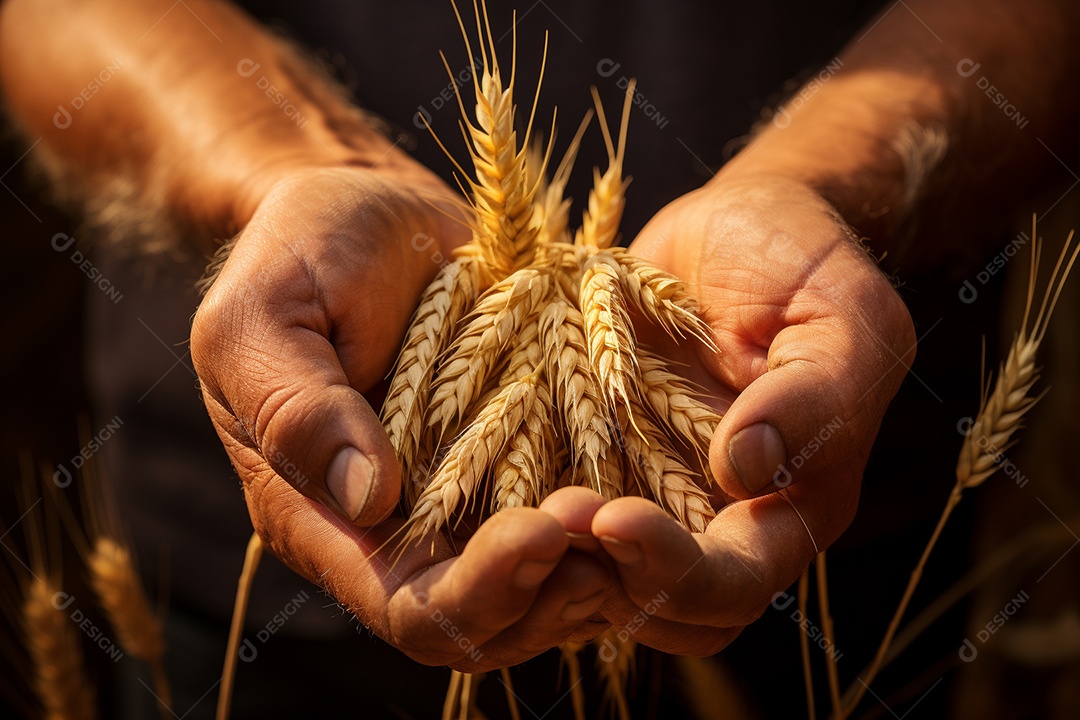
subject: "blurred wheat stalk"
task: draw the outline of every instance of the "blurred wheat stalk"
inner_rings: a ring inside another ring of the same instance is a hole
[[[985,347],[984,352],[979,409],[964,438],[955,471],[955,482],[941,515],[917,563],[875,655],[870,664],[841,698],[834,658],[828,654],[829,684],[834,717],[844,720],[856,709],[887,660],[902,619],[921,579],[924,568],[948,521],[966,491],[978,487],[994,474],[1005,461],[1005,453],[1018,442],[1013,436],[1022,426],[1024,417],[1047,392],[1032,396],[1032,390],[1039,377],[1036,359],[1064,285],[1080,253],[1080,245],[1070,251],[1074,234],[1070,232],[1049,278],[1037,311],[1033,318],[1043,242],[1037,235],[1036,218],[1032,218],[1032,250],[1026,299],[1022,321],[993,383],[985,371]],[[827,608],[827,580],[824,569],[825,557],[823,552],[818,559],[818,587],[825,633],[832,647],[836,647]],[[811,719],[814,713],[809,665],[808,649],[803,647],[803,657]]]

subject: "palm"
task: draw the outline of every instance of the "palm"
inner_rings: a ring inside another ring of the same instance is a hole
[[[623,587],[634,606],[643,608],[662,591],[669,598],[638,636],[642,642],[673,652],[716,652],[766,607],[773,593],[787,588],[816,552],[831,543],[850,523],[857,501],[862,472],[882,414],[903,376],[915,348],[909,316],[888,282],[830,207],[806,187],[766,177],[740,183],[715,184],[679,199],[660,212],[633,243],[630,250],[689,282],[721,352],[714,353],[694,342],[658,339],[664,354],[688,366],[688,371],[727,411],[714,436],[710,460],[714,476],[727,495],[743,501],[726,505],[704,534],[694,535],[677,527],[656,508],[632,498],[613,501],[598,510],[591,528],[596,536],[620,541],[605,546],[618,562]],[[612,605],[609,616],[614,623],[634,610]],[[787,475],[786,463],[798,454]],[[779,439],[765,441],[766,430]],[[786,500],[774,491],[785,487]]]

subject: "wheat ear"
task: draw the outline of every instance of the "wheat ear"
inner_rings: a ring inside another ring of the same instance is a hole
[[[700,394],[686,380],[666,370],[664,361],[644,349],[639,349],[638,361],[641,374],[639,388],[643,401],[656,418],[676,437],[693,450],[701,461],[705,480],[711,482],[708,461],[711,439],[722,416],[700,400]]]
[[[485,407],[450,449],[415,505],[403,541],[403,546],[440,529],[450,521],[460,508],[475,502],[478,491],[482,491],[482,481],[494,461],[503,451],[531,412],[537,397],[537,385],[538,375],[534,374],[503,387],[493,401]]]
[[[653,266],[645,259],[631,255],[621,248],[613,248],[608,251],[618,264],[621,287],[627,302],[641,313],[644,317],[660,326],[673,338],[694,337],[714,351],[719,352],[709,327],[700,317],[698,303],[686,289],[686,284],[673,275]]]
[[[538,96],[546,63],[547,45],[546,34],[542,66],[524,140],[519,148],[515,128],[515,108],[513,94],[516,81],[516,14],[513,32],[512,68],[509,82],[504,86],[485,6],[482,22],[478,5],[474,3],[482,64],[479,82],[474,84],[476,123],[471,122],[455,82],[455,90],[462,116],[462,127],[477,179],[467,178],[471,191],[471,201],[477,217],[476,234],[486,262],[504,276],[531,263],[539,223],[533,212],[537,183],[529,185],[528,152]],[[458,20],[469,56],[473,57],[471,44],[459,13]],[[540,178],[541,171],[531,173],[534,178]],[[452,75],[444,56],[444,64]]]
[[[565,197],[566,186],[578,152],[581,140],[593,116],[591,110],[582,121],[563,158],[549,182],[538,186],[539,207],[542,220],[537,240],[537,245],[550,245],[554,243],[563,243],[568,244],[572,239],[568,228],[571,199]]]
[[[165,644],[162,622],[152,609],[129,549],[111,537],[101,535],[96,540],[87,561],[91,583],[102,609],[117,635],[118,642],[127,654],[146,663],[150,668],[157,697],[164,715],[171,715],[171,699],[164,666]]]
[[[482,393],[487,379],[500,367],[503,356],[529,317],[535,314],[547,295],[550,285],[550,274],[536,269],[523,269],[496,284],[480,297],[473,311],[464,321],[464,325],[449,356],[442,361],[432,387],[427,426],[436,428],[440,438],[453,428]]]
[[[636,644],[622,628],[610,627],[592,642],[598,648],[597,657],[597,664],[600,677],[604,685],[604,697],[615,709],[620,720],[630,720],[630,712],[626,697],[629,680],[634,668]]]
[[[671,447],[666,437],[647,415],[636,396],[631,402],[637,418],[636,423],[637,432],[631,432],[624,408],[618,409],[627,457],[627,465],[643,489],[648,491],[656,502],[692,532],[702,533],[715,515],[708,496],[693,480],[693,472],[686,467]]]
[[[591,487],[607,499],[614,499],[622,494],[622,477],[612,477],[604,472],[606,456],[612,452],[611,415],[603,399],[591,368],[584,330],[584,320],[580,312],[562,298],[546,306],[540,318],[540,335],[542,346],[547,350],[546,369],[552,383],[556,405],[561,411],[563,424],[567,432],[571,466],[581,469]]]
[[[1031,322],[1043,242],[1037,236],[1036,218],[1032,216],[1032,250],[1025,307],[1022,322],[991,390],[988,377],[983,380],[979,411],[962,444],[955,475],[956,481],[937,524],[914,570],[866,675],[845,694],[843,707],[836,715],[842,720],[856,708],[882,666],[908,605],[921,578],[923,570],[951,514],[960,501],[964,490],[979,486],[999,468],[1005,451],[1014,444],[1011,436],[1021,427],[1023,417],[1036,403],[1041,396],[1031,397],[1030,392],[1038,377],[1036,356],[1065,283],[1080,252],[1080,245],[1069,254],[1074,233],[1070,232],[1049,280],[1037,314]]]
[[[588,197],[588,207],[583,216],[583,223],[575,238],[576,244],[602,249],[610,247],[615,243],[625,204],[625,191],[630,181],[623,179],[623,165],[628,124],[631,106],[637,81],[631,80],[626,91],[617,148],[613,141],[597,88],[593,87],[592,94],[608,154],[608,166],[602,176],[598,169],[594,169],[594,186]]]
[[[553,443],[550,427],[552,406],[550,393],[542,377],[538,376],[535,385],[535,397],[521,423],[511,437],[507,447],[494,466],[494,484],[491,507],[493,513],[508,507],[523,507],[532,505],[545,495],[546,477],[552,473]]]
[[[62,591],[59,583],[44,574],[37,574],[26,586],[23,607],[23,624],[28,649],[34,668],[34,689],[44,708],[44,716],[50,720],[88,720],[95,717],[96,702],[94,693],[86,678],[80,641],[68,616],[54,605],[54,598]]]
[[[423,416],[437,359],[451,342],[453,330],[475,301],[478,279],[475,259],[466,257],[447,265],[427,288],[414,315],[395,368],[383,407],[383,424],[402,464],[403,477],[409,477],[420,445],[423,426]]]
[[[631,414],[630,392],[637,373],[636,354],[636,341],[632,324],[621,299],[617,273],[601,254],[596,254],[586,262],[581,279],[580,302],[592,369],[607,400],[613,407],[621,402]]]

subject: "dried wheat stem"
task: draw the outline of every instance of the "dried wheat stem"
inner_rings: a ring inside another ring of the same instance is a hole
[[[54,604],[54,599],[61,590],[59,583],[41,572],[26,585],[23,606],[23,627],[26,637],[26,643],[34,669],[34,689],[43,706],[44,716],[50,720],[88,720],[96,716],[96,701],[94,692],[86,677],[80,641],[68,616]]]
[[[613,704],[620,720],[631,720],[626,695],[629,679],[634,667],[636,644],[621,628],[611,627],[606,630],[592,642],[598,647],[597,664],[601,679],[604,683],[604,698]]]
[[[566,665],[569,687],[568,691],[570,694],[575,720],[585,720],[585,697],[582,685],[582,675],[579,654],[584,647],[583,643],[564,641],[559,647],[562,660]]]
[[[230,712],[237,662],[239,658],[239,648],[253,584],[264,550],[264,546],[258,534],[253,532],[249,539],[245,554],[245,558],[238,584],[231,621],[223,670],[216,711],[216,720],[228,720]]]
[[[836,647],[834,624],[829,608],[826,557],[824,550],[816,556],[816,568],[818,603],[823,634],[831,649]],[[834,714],[839,713],[842,706],[840,695],[839,682],[835,655],[833,652],[825,651],[828,686]]]
[[[809,642],[809,634],[800,628],[799,635],[800,652],[805,692],[807,700],[808,716],[809,720],[816,720],[816,704],[814,691]],[[806,568],[800,576],[797,592],[798,609],[802,618],[808,618],[809,568]]]

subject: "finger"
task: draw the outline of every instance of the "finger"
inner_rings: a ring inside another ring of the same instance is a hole
[[[523,618],[569,545],[562,526],[546,513],[534,508],[511,508],[498,513],[482,524],[460,556],[408,577],[391,599],[388,614],[394,644],[408,652],[414,659],[430,664],[449,664],[470,655],[490,639]]]
[[[608,503],[594,516],[593,531],[615,561],[624,590],[638,608],[653,608],[657,617],[695,625],[731,628],[745,626],[761,615],[776,592],[790,586],[817,552],[800,516],[785,499],[775,494],[725,506],[703,534],[691,534],[653,503],[639,498],[623,498]],[[796,501],[794,488],[790,492],[802,516],[813,527],[823,522],[823,511],[830,498],[820,493],[805,493]]]
[[[480,672],[518,664],[552,648],[569,638],[584,624],[594,625],[588,634],[594,636],[603,630],[605,623],[588,623],[588,619],[599,611],[614,588],[609,574],[604,565],[588,555],[570,549],[545,582],[525,616],[507,628],[481,647],[479,657],[467,655],[452,667],[463,672]]]
[[[711,467],[723,490],[735,498],[746,498],[778,490],[804,479],[828,476],[828,481],[852,493],[858,483],[884,411],[914,359],[915,339],[910,317],[894,290],[860,250],[847,243],[836,246],[821,266],[828,267],[829,282],[821,281],[792,301],[783,326],[768,347],[767,371],[751,381],[730,406],[713,437],[710,454]]]
[[[199,308],[192,328],[192,355],[202,383],[204,397],[223,434],[256,451],[276,473],[303,494],[324,504],[346,519],[362,524],[374,524],[387,516],[395,506],[400,492],[400,472],[394,453],[374,411],[361,394],[351,386],[330,339],[331,327],[307,268],[294,254],[269,253],[270,242],[238,247],[229,261],[236,269],[231,278],[222,277]],[[261,269],[273,282],[238,282],[234,279],[251,277],[250,265]],[[243,477],[252,467],[237,467]]]
[[[592,517],[606,501],[600,494],[583,486],[572,486],[559,489],[544,499],[539,507],[557,520],[565,528],[571,547],[577,550],[604,556],[598,542],[591,532]]]

